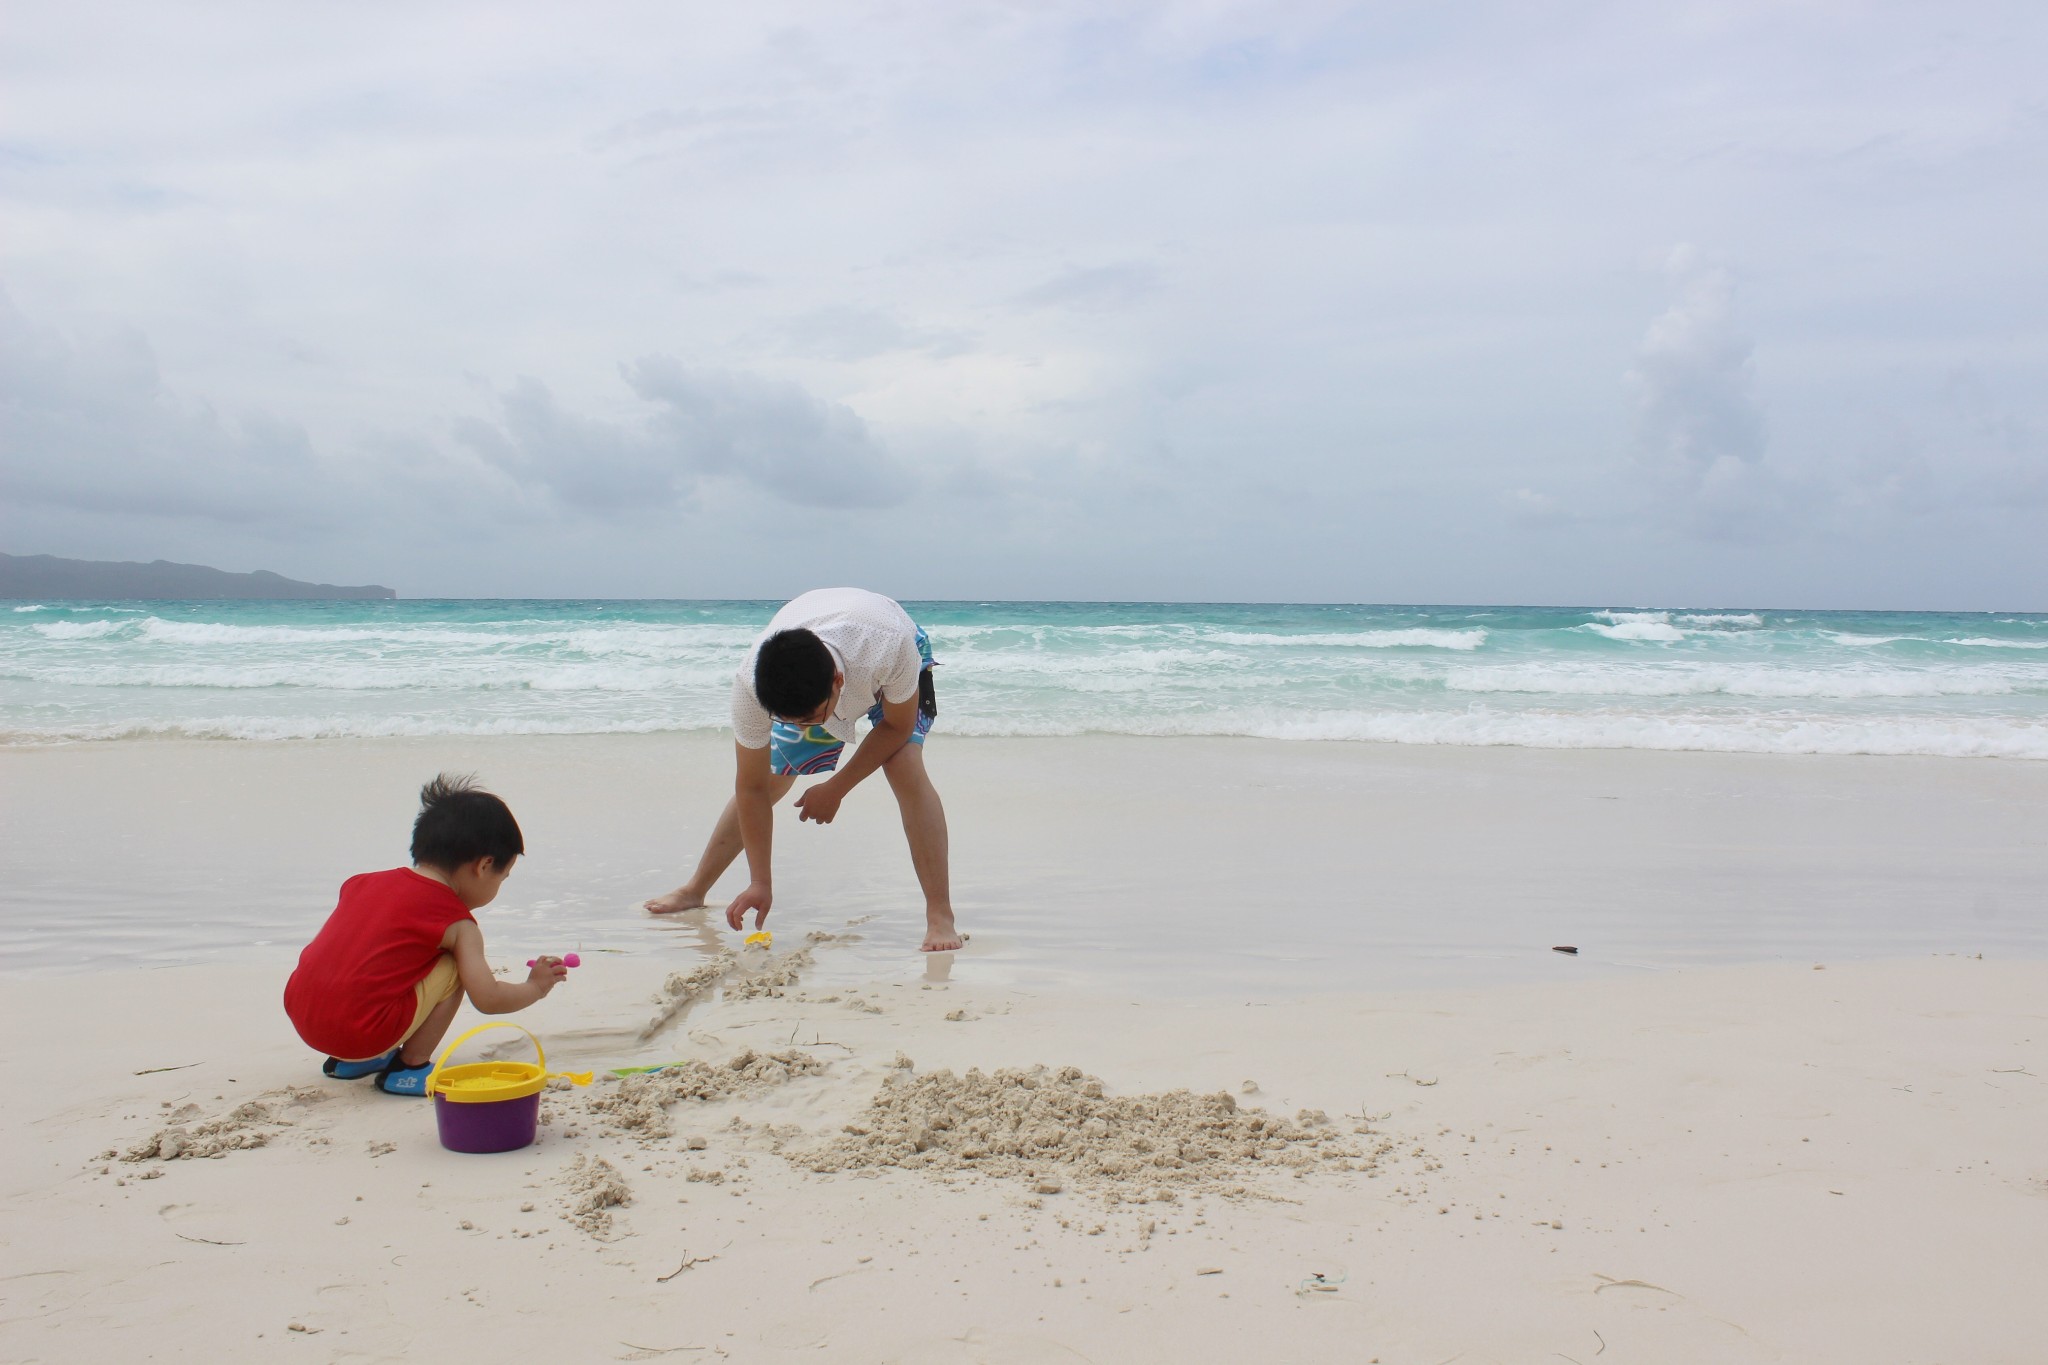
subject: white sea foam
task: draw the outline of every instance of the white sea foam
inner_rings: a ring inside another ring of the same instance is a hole
[[[946,724],[951,733],[981,737],[1062,737],[1106,732],[1166,737],[1247,737],[1297,741],[1770,753],[1966,757],[2048,760],[2048,724],[1929,718],[1727,716],[1723,714],[1646,715],[1622,712],[1496,711],[1480,708],[1457,712],[1341,712],[1181,716],[1155,715],[1140,723],[1094,724],[1080,715],[953,715]],[[464,716],[247,715],[86,725],[26,726],[0,733],[0,744],[32,744],[97,740],[193,739],[275,741],[319,739],[575,734],[638,734],[720,729],[715,718],[590,716]]]
[[[89,688],[219,689],[223,690],[296,689],[348,692],[493,692],[517,690],[572,692],[658,693],[677,690],[717,690],[721,697],[733,674],[729,661],[695,667],[511,658],[412,660],[305,659],[232,663],[153,664],[135,661],[29,667],[18,661],[0,665],[0,679]]]
[[[1596,633],[1606,638],[1621,641],[1667,643],[1678,642],[1686,638],[1686,632],[1668,624],[1668,619],[1641,619],[1624,621],[1612,625],[1595,622],[1586,623],[1573,629]]]
[[[1600,610],[1589,613],[1594,619],[1616,624],[1642,623],[1657,624],[1667,624],[1671,618],[1671,612],[1665,611]]]
[[[940,674],[941,679],[979,674],[1000,675],[1013,679],[1028,678],[1080,679],[1095,676],[1133,677],[1145,682],[1167,673],[1191,674],[1202,669],[1248,668],[1258,661],[1242,652],[1213,648],[1135,646],[1106,652],[1006,651],[961,651],[938,654],[941,666],[949,670]]]
[[[57,621],[32,625],[36,633],[48,639],[63,640],[101,638],[115,633],[124,624],[110,621],[74,622]]]
[[[1936,719],[1779,719],[1767,717],[1657,716],[1624,713],[1472,712],[1374,712],[1240,718],[1155,718],[1135,733],[1168,737],[1247,737],[1305,741],[1330,740],[1430,745],[1510,746],[1559,749],[1601,748],[1682,751],[2048,759],[2048,725]],[[971,720],[953,723],[953,730],[974,735],[1047,737],[1093,733],[1091,727],[1040,718],[1020,723],[979,724]]]
[[[17,613],[30,613],[42,611],[46,609],[42,604],[26,604],[13,607],[12,610]]]
[[[1712,695],[1784,699],[1846,699],[1917,698],[2009,695],[2018,690],[2012,678],[1986,670],[1917,671],[1873,669],[1800,669],[1706,665],[1670,668],[1525,665],[1455,669],[1444,678],[1444,686],[1454,692],[1573,696],[1675,697]]]
[[[1054,639],[1067,640],[1189,637],[1200,633],[1202,627],[1193,622],[1169,622],[1099,625],[1022,621],[978,624],[949,624],[941,628],[948,645],[956,647],[987,637],[1023,637],[1042,644]]]
[[[1409,629],[1363,631],[1352,633],[1281,634],[1275,633],[1217,632],[1203,637],[1220,644],[1257,647],[1336,648],[1431,648],[1468,651],[1485,645],[1489,633],[1483,629],[1447,629],[1413,628]]]
[[[1681,614],[1675,619],[1688,625],[1704,626],[1725,625],[1759,627],[1763,626],[1763,617],[1755,613],[1715,613],[1699,614]]]
[[[2048,650],[2048,641],[2020,641],[1985,638],[1946,639],[1943,643],[1966,647],[2034,650]]]
[[[395,625],[387,627],[343,627],[249,626],[202,622],[173,622],[151,616],[140,623],[141,636],[146,641],[184,645],[304,645],[324,648],[350,644],[380,644],[444,649],[454,647],[564,647],[586,653],[639,653],[659,656],[706,650],[729,651],[750,646],[759,631],[744,627],[686,624],[659,626],[632,624],[582,626],[571,629],[514,629],[519,623],[488,627],[445,625]],[[113,629],[117,623],[97,623]]]
[[[663,718],[577,720],[543,717],[492,717],[488,718],[311,716],[223,716],[197,720],[140,722],[71,726],[30,727],[0,732],[0,744],[48,744],[86,741],[174,739],[277,741],[332,739],[521,736],[580,734],[646,734],[713,729],[713,725],[687,725]]]

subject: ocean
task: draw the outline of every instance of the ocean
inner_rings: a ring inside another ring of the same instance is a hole
[[[944,731],[971,736],[1188,735],[1414,744],[2048,758],[2048,615],[1695,609],[1014,602],[907,602],[934,642]],[[392,602],[23,603],[0,609],[0,744],[37,744],[178,737],[258,741],[363,736],[637,733],[722,729],[733,668],[777,603],[738,601],[405,600]]]

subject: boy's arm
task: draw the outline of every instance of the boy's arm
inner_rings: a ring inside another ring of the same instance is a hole
[[[772,904],[772,848],[773,810],[771,748],[752,748],[736,742],[735,806],[751,884],[727,907],[728,926],[738,931],[748,909],[756,911],[755,928],[759,929]]]
[[[809,788],[796,799],[799,819],[829,824],[847,794],[897,753],[915,732],[918,703],[917,694],[914,690],[908,699],[899,703],[882,700],[882,717],[862,740],[850,760],[830,778]]]
[[[512,1013],[523,1009],[543,998],[567,976],[567,970],[557,958],[544,957],[537,960],[527,979],[521,982],[501,981],[494,975],[485,959],[483,938],[474,920],[462,920],[451,926],[442,944],[454,956],[459,981],[470,1002],[479,1012],[490,1015]]]

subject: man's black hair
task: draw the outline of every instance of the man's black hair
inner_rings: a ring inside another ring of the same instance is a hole
[[[477,787],[474,777],[441,773],[420,790],[421,811],[414,825],[410,850],[413,863],[451,872],[480,858],[489,857],[500,870],[525,851],[521,831],[509,808],[499,797]]]
[[[808,629],[794,628],[778,632],[761,643],[755,666],[754,689],[757,699],[774,717],[808,717],[831,697],[837,665],[830,650],[818,636]]]

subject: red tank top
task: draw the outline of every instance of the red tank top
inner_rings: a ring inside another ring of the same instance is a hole
[[[338,904],[315,939],[304,949],[283,993],[285,1009],[302,1039],[314,1049],[344,1059],[372,1058],[399,1043],[416,1010],[415,986],[434,968],[449,926],[474,916],[450,888],[407,867],[354,876],[342,884]]]

